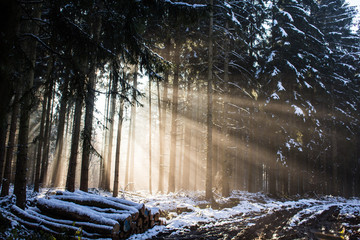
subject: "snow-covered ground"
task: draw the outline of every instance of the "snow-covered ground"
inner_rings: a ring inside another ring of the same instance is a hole
[[[209,228],[217,224],[223,224],[233,221],[233,217],[240,215],[247,218],[247,221],[251,222],[251,217],[257,218],[259,216],[254,213],[259,213],[268,214],[280,209],[288,209],[299,208],[303,209],[296,214],[288,222],[288,227],[290,228],[308,221],[315,218],[326,210],[333,206],[339,207],[341,215],[350,217],[360,215],[360,199],[357,198],[347,199],[340,197],[327,196],[317,199],[307,199],[289,200],[281,201],[270,198],[261,193],[251,193],[234,190],[230,198],[217,198],[218,203],[225,203],[238,200],[238,204],[230,208],[214,209],[203,198],[205,192],[180,192],[176,194],[160,195],[146,195],[146,198],[132,195],[127,197],[135,201],[140,201],[145,203],[149,207],[159,208],[163,211],[167,211],[168,217],[166,226],[157,226],[142,234],[133,235],[130,239],[147,239],[152,237],[163,231],[170,230],[174,230],[172,234],[175,235],[181,233],[185,227],[193,226],[200,223]],[[179,214],[175,211],[179,208],[186,208],[193,211]]]
[[[148,208],[152,208],[152,212],[161,211],[162,220],[166,222],[166,226],[157,226],[144,232],[146,233],[132,235],[129,239],[148,239],[153,237],[162,232],[171,232],[172,235],[181,234],[184,230],[194,226],[201,225],[202,228],[211,228],[220,224],[226,224],[235,221],[241,221],[244,219],[251,224],[252,218],[258,218],[272,213],[279,210],[294,209],[300,209],[287,222],[285,227],[290,228],[303,224],[316,218],[325,211],[336,205],[340,215],[344,217],[355,217],[360,215],[360,199],[357,198],[347,199],[340,197],[327,196],[316,199],[278,200],[273,199],[261,193],[252,193],[237,191],[233,191],[232,196],[228,198],[216,197],[217,204],[211,206],[208,202],[204,200],[204,192],[182,192],[167,194],[150,195],[142,192],[134,193],[126,193],[121,196],[128,200],[145,204]],[[9,197],[0,199],[0,212],[4,216],[10,216],[7,212],[5,202],[9,202]],[[44,198],[46,191],[37,196],[28,195],[34,198]],[[100,192],[95,193],[105,196],[110,196],[110,193]],[[12,227],[16,228],[16,219],[13,218]]]

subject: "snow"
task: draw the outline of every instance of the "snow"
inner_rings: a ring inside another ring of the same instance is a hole
[[[278,68],[274,67],[274,69],[272,73],[271,72],[271,76],[275,76],[278,75],[279,72],[280,74],[280,70]]]
[[[273,93],[271,96],[271,98],[276,100],[280,99],[280,98],[277,93]]]
[[[312,88],[312,86],[305,81],[304,82],[305,86],[308,88]]]
[[[173,5],[182,6],[194,8],[205,7],[207,6],[203,4],[191,4],[184,2],[173,2],[169,0],[164,0],[164,2],[169,3]]]
[[[329,196],[322,199],[302,199],[295,201],[279,201],[269,198],[265,195],[260,193],[251,193],[240,191],[233,191],[231,198],[236,198],[240,200],[239,204],[231,208],[226,208],[218,210],[209,207],[202,209],[196,206],[205,202],[197,199],[204,192],[180,192],[176,194],[148,196],[146,205],[149,206],[155,205],[168,211],[175,211],[176,207],[183,206],[191,207],[194,212],[185,212],[179,215],[174,212],[172,219],[167,220],[167,225],[148,230],[146,233],[134,235],[129,239],[146,239],[154,236],[159,232],[169,230],[175,231],[172,236],[182,232],[184,227],[189,227],[201,223],[205,224],[204,228],[210,228],[215,225],[233,221],[232,217],[240,215],[247,219],[251,217],[255,219],[251,214],[258,213],[264,213],[264,215],[280,209],[304,208],[304,210],[300,211],[287,223],[287,227],[291,227],[300,222],[305,222],[315,217],[323,211],[335,205],[341,208],[340,213],[344,215],[353,215],[360,212],[360,199],[346,199]],[[219,201],[225,201],[230,198],[223,198]]]
[[[151,239],[151,238],[156,236],[158,233],[162,232],[167,228],[164,226],[156,226],[148,230],[144,233],[140,234],[135,234],[129,237],[128,239],[131,240],[136,240]]]
[[[301,73],[299,73],[295,66],[291,63],[288,61],[286,61],[286,64],[296,73],[297,77],[300,77],[301,75]]]
[[[302,109],[299,107],[293,104],[294,105],[291,105],[294,109],[295,110],[294,113],[299,116],[305,116],[305,115]]]
[[[291,146],[297,147],[296,148],[300,151],[302,151],[301,144],[299,143],[295,140],[291,138],[291,139],[288,140],[285,144],[286,147],[290,150],[291,150]]]
[[[306,34],[302,31],[293,25],[291,23],[290,27],[291,29],[301,35],[305,36]]]
[[[166,220],[166,226],[156,226],[146,231],[145,233],[132,235],[129,239],[147,239],[155,237],[158,233],[172,231],[172,236],[176,236],[176,234],[183,232],[185,227],[188,227],[201,224],[203,228],[211,228],[218,225],[230,223],[233,221],[241,221],[246,219],[249,225],[254,224],[250,222],[255,220],[261,216],[265,216],[281,209],[299,209],[299,211],[289,219],[283,228],[291,228],[308,222],[315,218],[324,211],[334,206],[338,207],[342,216],[357,216],[360,212],[360,199],[357,198],[347,199],[339,197],[326,196],[316,199],[303,199],[282,201],[273,199],[261,193],[251,193],[234,190],[229,198],[224,198],[216,195],[216,202],[221,203],[229,202],[231,198],[239,200],[231,207],[227,207],[220,209],[213,209],[203,197],[205,193],[203,191],[193,192],[180,191],[176,193],[166,194],[150,195],[146,193],[126,194],[126,199],[116,198],[119,200],[128,202],[130,201],[140,205],[145,203],[146,207],[154,211],[159,210],[168,212],[170,217]],[[38,195],[38,201],[51,205],[55,205],[59,206],[59,200],[52,198],[48,199],[43,195]],[[35,207],[28,208],[28,213],[35,217],[39,216]],[[188,208],[191,211],[177,214],[176,211],[178,207]],[[16,227],[17,223],[23,220],[13,216],[13,226]],[[299,145],[294,139],[290,139],[287,144],[289,145]],[[73,208],[71,203],[63,203],[64,208]],[[108,196],[109,193],[100,192],[100,196]],[[63,223],[69,224],[64,220],[58,220],[60,225]],[[90,197],[86,194],[78,193],[83,197]],[[278,154],[281,159],[283,154],[280,150]],[[82,212],[82,207],[77,207],[77,211]],[[91,210],[87,209],[87,214],[91,214]],[[0,212],[4,213],[1,207]],[[9,201],[5,197],[4,200]],[[39,221],[45,217],[40,218]],[[52,219],[45,219],[47,221]]]
[[[277,85],[278,89],[278,91],[285,91],[285,89],[280,81],[279,81]]]
[[[282,37],[287,37],[288,35],[285,30],[281,27],[279,29],[282,35]]]
[[[76,204],[70,202],[66,202],[55,199],[51,199],[39,198],[38,201],[41,204],[49,208],[54,208],[63,209],[64,212],[71,212],[75,213],[79,215],[86,216],[97,221],[97,223],[102,224],[113,225],[117,224],[117,219],[124,219],[122,215],[118,214],[106,214],[107,218],[97,212],[86,207],[80,206]]]
[[[268,63],[273,61],[274,57],[275,56],[276,56],[275,50],[274,52],[273,50],[267,60]]]
[[[60,195],[58,195],[51,198],[61,200],[67,200],[71,199],[76,200],[80,202],[93,201],[99,201],[100,199],[99,197],[85,196],[73,196],[69,197]],[[133,207],[129,206],[119,203],[115,203],[110,201],[106,199],[102,199],[101,202],[105,204],[112,205],[123,209],[126,210],[130,213],[136,213],[137,211],[137,209]]]
[[[306,101],[306,102],[308,105],[310,109],[309,110],[309,116],[311,112],[317,113],[316,112],[316,110],[309,100]]]
[[[236,24],[240,26],[241,26],[241,24],[237,19],[235,16],[234,12],[232,12],[232,21]]]
[[[282,11],[279,12],[286,17],[290,22],[294,22],[294,21],[290,13],[287,12],[282,10]]]

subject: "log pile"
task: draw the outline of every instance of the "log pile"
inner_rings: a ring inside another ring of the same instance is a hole
[[[18,222],[31,229],[44,231],[56,236],[68,236],[81,237],[93,239],[103,238],[122,239],[126,238],[133,234],[142,233],[156,225],[162,225],[163,223],[160,219],[160,214],[158,209],[149,209],[144,204],[132,202],[128,200],[111,197],[105,197],[93,194],[77,191],[73,193],[57,191],[56,194],[46,198],[39,198],[36,203],[36,207],[31,207],[25,210],[13,206],[11,210],[16,217]]]

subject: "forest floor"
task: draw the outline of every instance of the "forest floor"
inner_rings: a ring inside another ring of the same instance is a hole
[[[312,198],[280,199],[271,198],[261,193],[253,193],[234,191],[231,197],[227,198],[218,197],[213,205],[203,200],[204,193],[195,192],[181,192],[172,195],[148,197],[146,205],[162,208],[162,216],[166,218],[167,226],[157,226],[144,234],[134,235],[130,239],[360,239],[360,198],[347,199],[339,197],[327,196]]]
[[[144,203],[148,208],[159,209],[162,219],[167,225],[154,227],[141,234],[133,234],[129,239],[360,239],[360,198],[347,199],[339,197],[325,196],[313,198],[275,199],[261,193],[253,193],[234,191],[229,198],[216,197],[215,202],[211,204],[204,199],[204,192],[189,192],[181,191],[174,194],[160,195],[150,195],[143,192],[130,193],[130,192],[123,193],[121,197],[131,201]],[[14,239],[14,235],[18,239],[26,239],[30,236],[34,239],[42,239],[39,236],[18,225],[14,220],[6,227],[0,227],[0,239]],[[6,199],[0,199],[0,215],[6,215]],[[29,203],[34,198],[44,197],[50,191],[44,191],[41,195],[34,196],[29,193]],[[110,197],[110,193],[93,190],[93,193]]]

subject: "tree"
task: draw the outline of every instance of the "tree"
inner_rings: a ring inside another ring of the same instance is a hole
[[[179,98],[178,92],[179,88],[180,56],[180,43],[175,36],[174,51],[174,72],[172,90],[172,103],[171,126],[171,134],[170,157],[169,175],[168,186],[168,193],[175,192],[175,181],[176,159],[176,152],[177,130],[178,107],[178,96]]]
[[[29,60],[21,63],[21,80],[23,88],[22,90],[23,96],[20,105],[20,110],[19,137],[17,158],[14,188],[14,193],[16,197],[16,205],[24,210],[26,203],[26,178],[28,151],[29,123],[31,108],[31,91],[33,86],[34,72],[36,57],[36,49],[37,41],[28,38],[22,42],[21,47],[25,55],[24,58]],[[37,35],[39,30],[38,26],[32,21],[32,18],[40,19],[41,15],[41,6],[28,3],[24,8],[25,8],[22,13],[26,16],[27,12],[31,12],[28,20],[21,25],[20,33],[24,35],[30,34]]]
[[[212,200],[213,196],[212,189],[212,158],[213,160],[212,151],[212,124],[213,126],[212,117],[212,104],[213,98],[212,100],[213,68],[213,13],[214,15],[213,8],[213,0],[210,0],[209,5],[209,20],[208,55],[208,61],[207,92],[208,96],[207,101],[207,154],[206,179],[206,199]]]
[[[120,78],[117,67],[117,65],[115,65],[116,67],[114,73],[114,78],[115,78],[121,81],[121,86],[120,107],[118,117],[118,128],[116,146],[115,165],[114,182],[113,197],[117,197],[119,189],[119,178],[120,158],[120,152],[121,136],[123,120],[124,116],[123,117],[124,107],[124,99],[126,91],[125,80],[125,72],[123,78]]]
[[[12,176],[11,175],[12,164],[13,154],[15,146],[15,141],[17,126],[19,110],[19,100],[21,93],[15,93],[15,95],[12,112],[11,113],[11,120],[7,145],[6,158],[5,160],[4,173],[2,180],[1,198],[2,197],[7,196],[9,193],[10,181]]]

